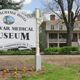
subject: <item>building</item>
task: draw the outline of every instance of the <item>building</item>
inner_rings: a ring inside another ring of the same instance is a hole
[[[41,28],[42,26],[42,42],[45,48],[49,47],[53,47],[54,46],[59,47],[66,46],[66,34],[67,30],[65,25],[64,22],[65,21],[59,20],[55,20],[55,15],[50,15],[50,20],[43,21],[40,26]],[[73,35],[72,46],[78,46],[79,48],[80,44],[80,17],[79,15],[75,23],[73,31]]]

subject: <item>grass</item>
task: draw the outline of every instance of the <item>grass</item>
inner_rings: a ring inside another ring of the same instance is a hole
[[[28,76],[26,75],[22,75],[22,78],[21,79],[17,79],[9,78],[6,80],[80,80],[80,70],[79,72],[80,66],[78,65],[64,65],[63,67],[61,66],[55,66],[47,64],[43,64],[46,68],[46,72],[39,74],[38,74],[34,75],[36,74]]]

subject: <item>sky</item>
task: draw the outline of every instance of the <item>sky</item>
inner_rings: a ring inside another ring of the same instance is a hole
[[[23,9],[26,10],[34,11],[36,7],[37,8],[38,7],[39,8],[41,7],[40,3],[41,5],[40,0],[25,0],[27,1],[31,1],[27,4],[24,4]]]
[[[40,8],[41,6],[41,0],[25,0],[22,10],[29,12],[27,13],[35,11],[36,8]],[[21,0],[14,0],[12,1],[17,1],[17,2]]]
[[[36,7],[37,8],[41,9],[42,4],[41,3],[42,0],[25,0],[23,4],[22,10],[20,10],[21,12],[28,13],[33,13],[31,12],[35,11]],[[49,12],[47,15],[46,13],[47,18],[51,17],[50,16]],[[45,2],[49,2],[51,0],[44,0]],[[21,0],[12,0],[18,2]]]

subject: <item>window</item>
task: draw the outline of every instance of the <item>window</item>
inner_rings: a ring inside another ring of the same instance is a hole
[[[66,46],[66,43],[60,43],[59,46],[60,47]]]
[[[57,39],[57,33],[49,33],[49,39]]]
[[[49,47],[57,47],[57,43],[49,43]]]
[[[54,30],[54,25],[51,25],[51,30]]]
[[[64,25],[60,25],[59,28],[59,30],[62,30],[63,26]]]
[[[78,41],[77,37],[77,33],[74,33],[73,36],[73,40],[71,41],[76,42]]]
[[[66,39],[67,34],[63,33],[60,33],[59,35],[59,39]]]

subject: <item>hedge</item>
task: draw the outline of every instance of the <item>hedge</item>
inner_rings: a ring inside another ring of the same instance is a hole
[[[49,47],[51,48],[46,48],[44,51],[44,53],[49,54],[53,54],[53,52],[59,52],[60,48],[58,47]]]
[[[8,54],[14,54],[12,55],[18,54],[16,55],[25,54],[35,54],[33,50],[10,50],[4,51],[6,50],[0,50],[0,54],[5,55],[6,54],[10,55]]]
[[[45,54],[53,54],[55,52],[59,52],[59,54],[70,54],[70,51],[79,51],[79,48],[75,46],[66,46],[62,47],[54,47],[46,48],[44,51]]]

